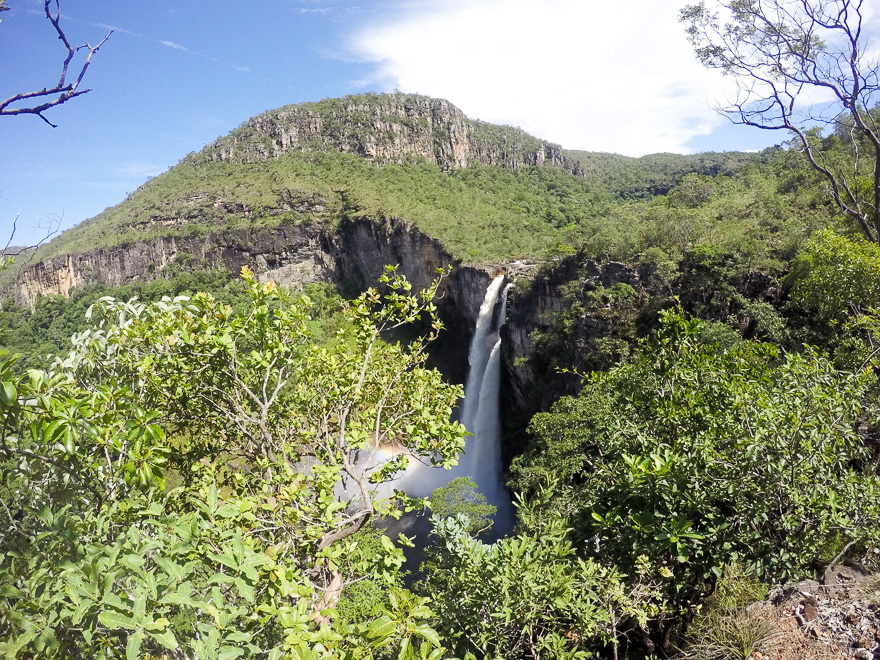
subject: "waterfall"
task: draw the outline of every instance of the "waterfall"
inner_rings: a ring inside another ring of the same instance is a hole
[[[512,524],[512,513],[509,495],[502,482],[500,402],[501,351],[500,329],[506,318],[506,305],[510,283],[498,294],[505,277],[499,276],[494,279],[487,290],[470,350],[470,368],[462,412],[462,422],[473,435],[469,440],[466,461],[469,468],[468,472],[482,494],[498,509],[496,517],[496,531],[507,532]],[[501,302],[497,321],[493,324],[493,312],[499,297]]]
[[[491,280],[484,297],[469,350],[469,371],[465,389],[465,396],[460,411],[460,421],[472,435],[467,438],[465,452],[456,467],[449,471],[418,465],[409,468],[397,487],[415,496],[427,496],[436,488],[443,486],[456,477],[467,476],[474,481],[478,489],[497,510],[493,532],[498,535],[509,532],[513,524],[513,513],[509,494],[502,482],[500,404],[501,347],[500,330],[505,321],[507,296],[510,285],[504,286],[506,276],[502,275]],[[500,298],[500,308],[497,317],[493,314]]]
[[[493,333],[492,323],[494,310],[505,279],[503,275],[495,278],[490,282],[480,308],[473,337],[469,349],[469,368],[461,414],[461,421],[469,431],[474,432],[478,415],[480,399],[479,395],[482,390],[483,382],[489,359],[497,339],[497,330]]]

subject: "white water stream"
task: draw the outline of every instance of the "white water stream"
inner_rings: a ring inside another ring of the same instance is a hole
[[[513,526],[513,513],[509,494],[502,482],[500,403],[500,367],[501,349],[500,328],[505,323],[507,294],[510,285],[504,286],[505,277],[501,275],[491,280],[482,303],[469,351],[470,366],[461,411],[461,422],[473,436],[467,437],[465,451],[456,467],[449,471],[418,464],[411,465],[396,486],[414,496],[428,496],[436,488],[443,486],[456,477],[469,476],[489,502],[497,507],[493,532],[497,535],[508,533]],[[493,314],[500,298],[501,303],[498,315]]]

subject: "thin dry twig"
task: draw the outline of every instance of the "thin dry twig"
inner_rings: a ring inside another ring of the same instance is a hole
[[[60,0],[44,0],[44,13],[67,50],[67,54],[62,64],[60,78],[54,86],[28,92],[17,93],[0,103],[0,115],[34,114],[52,127],[57,127],[42,114],[48,109],[60,105],[75,97],[88,93],[91,89],[78,89],[91,62],[92,57],[104,44],[113,32],[112,29],[95,47],[89,43],[73,46],[60,26]],[[79,50],[86,50],[88,54],[73,82],[67,82],[71,62]],[[13,104],[24,101],[36,103],[32,105],[17,106]],[[51,9],[54,1],[54,13]]]

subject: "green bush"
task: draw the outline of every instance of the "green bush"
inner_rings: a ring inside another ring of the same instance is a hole
[[[489,504],[485,496],[477,490],[476,485],[470,477],[457,477],[449,482],[446,486],[434,490],[431,495],[430,506],[433,514],[441,519],[454,517],[460,514],[466,515],[468,519],[467,531],[472,534],[477,535],[489,529],[492,524],[492,517],[496,512],[497,508]]]
[[[791,288],[791,302],[814,314],[823,323],[842,323],[849,317],[880,307],[880,246],[862,239],[852,239],[835,234],[827,229],[816,233],[806,245],[793,263],[792,270],[786,282]]]
[[[664,313],[660,332],[640,347],[631,362],[591,375],[579,397],[561,401],[548,413],[537,414],[529,427],[534,441],[527,454],[513,462],[514,487],[531,490],[548,474],[559,475],[565,487],[548,506],[548,510],[579,512],[578,534],[583,543],[595,538],[602,557],[630,573],[640,553],[659,563],[667,573],[666,593],[673,610],[684,614],[701,604],[730,563],[740,563],[765,580],[785,580],[815,570],[828,544],[843,540],[866,544],[878,541],[875,521],[880,513],[880,483],[864,443],[855,430],[858,420],[874,415],[875,405],[867,395],[875,379],[870,367],[853,373],[838,372],[828,359],[813,351],[785,355],[770,344],[740,341],[727,346],[706,342],[703,322],[686,319],[680,310]],[[668,643],[667,631],[655,630],[657,643]]]
[[[609,643],[616,644],[617,623],[625,611],[637,618],[645,613],[625,594],[621,574],[592,560],[578,557],[565,521],[558,517],[550,517],[531,531],[510,536],[490,545],[473,538],[468,530],[473,526],[465,514],[443,519],[432,515],[435,539],[424,568],[427,575],[421,588],[430,595],[438,618],[437,628],[459,656],[493,659],[585,658]],[[529,503],[519,502],[520,515],[529,516]]]

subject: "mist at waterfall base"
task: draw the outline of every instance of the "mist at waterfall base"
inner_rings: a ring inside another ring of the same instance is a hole
[[[478,490],[497,510],[489,537],[497,538],[509,533],[513,528],[514,518],[510,495],[502,480],[500,400],[501,354],[500,329],[506,317],[507,294],[510,284],[505,285],[505,275],[494,277],[488,286],[479,314],[469,351],[469,369],[464,398],[459,410],[459,420],[472,435],[467,437],[465,451],[454,468],[447,470],[413,461],[402,476],[390,485],[415,497],[430,496],[433,490],[445,486],[456,477],[470,477],[477,486]]]

